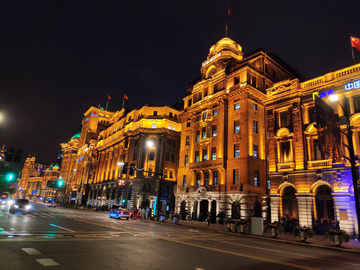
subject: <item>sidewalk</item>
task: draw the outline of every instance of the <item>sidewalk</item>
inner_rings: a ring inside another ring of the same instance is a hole
[[[241,237],[247,237],[252,238],[265,239],[270,241],[274,241],[285,242],[295,244],[312,246],[342,250],[356,252],[360,252],[360,244],[359,240],[354,239],[350,239],[349,243],[342,243],[340,247],[336,246],[333,242],[325,238],[321,235],[315,235],[314,237],[307,239],[305,243],[300,241],[300,240],[289,233],[280,234],[277,238],[272,238],[271,233],[265,233],[264,232],[262,236],[258,236],[249,234],[242,234],[233,232],[229,232],[227,228],[223,225],[217,224],[210,224],[209,227],[207,223],[190,221],[184,220],[180,220],[177,225],[177,226],[190,228],[194,230],[199,229],[212,231],[231,235],[235,235]],[[171,220],[168,219],[164,224],[172,224]]]

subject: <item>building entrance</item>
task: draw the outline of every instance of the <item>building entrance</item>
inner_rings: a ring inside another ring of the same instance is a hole
[[[207,219],[208,212],[208,208],[209,204],[208,200],[202,200],[200,203],[200,214],[199,221],[205,221],[206,217]]]

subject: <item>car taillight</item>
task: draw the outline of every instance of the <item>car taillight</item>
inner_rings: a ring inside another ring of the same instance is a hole
[[[122,215],[123,213],[121,210],[120,214]]]

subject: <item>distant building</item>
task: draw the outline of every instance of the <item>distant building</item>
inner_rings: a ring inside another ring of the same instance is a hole
[[[19,185],[21,189],[18,190],[17,196],[20,197],[28,196],[47,197],[56,197],[56,189],[47,186],[49,182],[56,182],[59,178],[60,168],[56,165],[52,165],[37,163],[35,156],[31,157],[28,157],[25,162],[21,174],[20,183]]]
[[[322,233],[335,226],[335,222],[339,221],[340,227],[350,233],[360,233],[355,230],[357,222],[355,207],[354,192],[351,175],[350,164],[343,156],[349,157],[348,149],[341,144],[348,144],[347,138],[339,133],[340,141],[336,144],[336,138],[331,141],[323,139],[317,130],[316,118],[320,111],[316,111],[314,97],[318,96],[326,103],[334,108],[335,112],[340,115],[340,127],[345,133],[347,120],[342,117],[344,113],[339,104],[328,99],[332,95],[338,95],[340,104],[350,106],[350,122],[353,132],[355,155],[360,156],[360,65],[358,64],[300,83],[298,79],[291,79],[275,84],[267,90],[266,109],[269,149],[269,169],[271,208],[271,221],[277,221],[283,218],[297,222],[301,225],[313,227],[317,233]],[[349,104],[345,104],[345,97],[348,97]]]
[[[102,206],[109,207],[115,204],[121,204],[128,208],[137,207],[154,207],[155,196],[158,192],[159,176],[135,170],[134,176],[129,176],[129,172],[123,175],[122,170],[124,166],[129,167],[132,163],[136,168],[158,173],[164,173],[165,183],[161,198],[163,211],[174,207],[173,187],[176,181],[180,141],[181,126],[178,120],[179,110],[167,106],[157,107],[150,107],[146,105],[139,109],[128,112],[123,109],[114,113],[109,120],[108,128],[100,132],[98,140],[93,151],[94,159],[88,203],[90,205],[98,207]]]
[[[204,220],[210,211],[214,215],[223,210],[229,216],[236,219],[249,217],[253,215],[267,218],[267,161],[265,111],[266,89],[271,87],[276,82],[287,79],[295,79],[294,75],[279,62],[276,57],[260,50],[248,56],[243,55],[241,46],[229,38],[224,38],[211,47],[207,59],[201,64],[201,78],[190,84],[186,90],[186,95],[184,99],[184,111],[180,116],[181,130],[180,162],[177,176],[178,180],[176,192],[176,212],[180,212],[185,209],[197,219]]]

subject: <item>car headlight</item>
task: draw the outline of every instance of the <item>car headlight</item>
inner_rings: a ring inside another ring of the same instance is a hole
[[[20,207],[18,205],[14,205],[15,209],[16,208]]]
[[[12,205],[13,204],[13,200],[11,200],[7,202],[9,203],[7,204]]]
[[[30,205],[26,205],[26,209],[30,209],[32,207]]]

